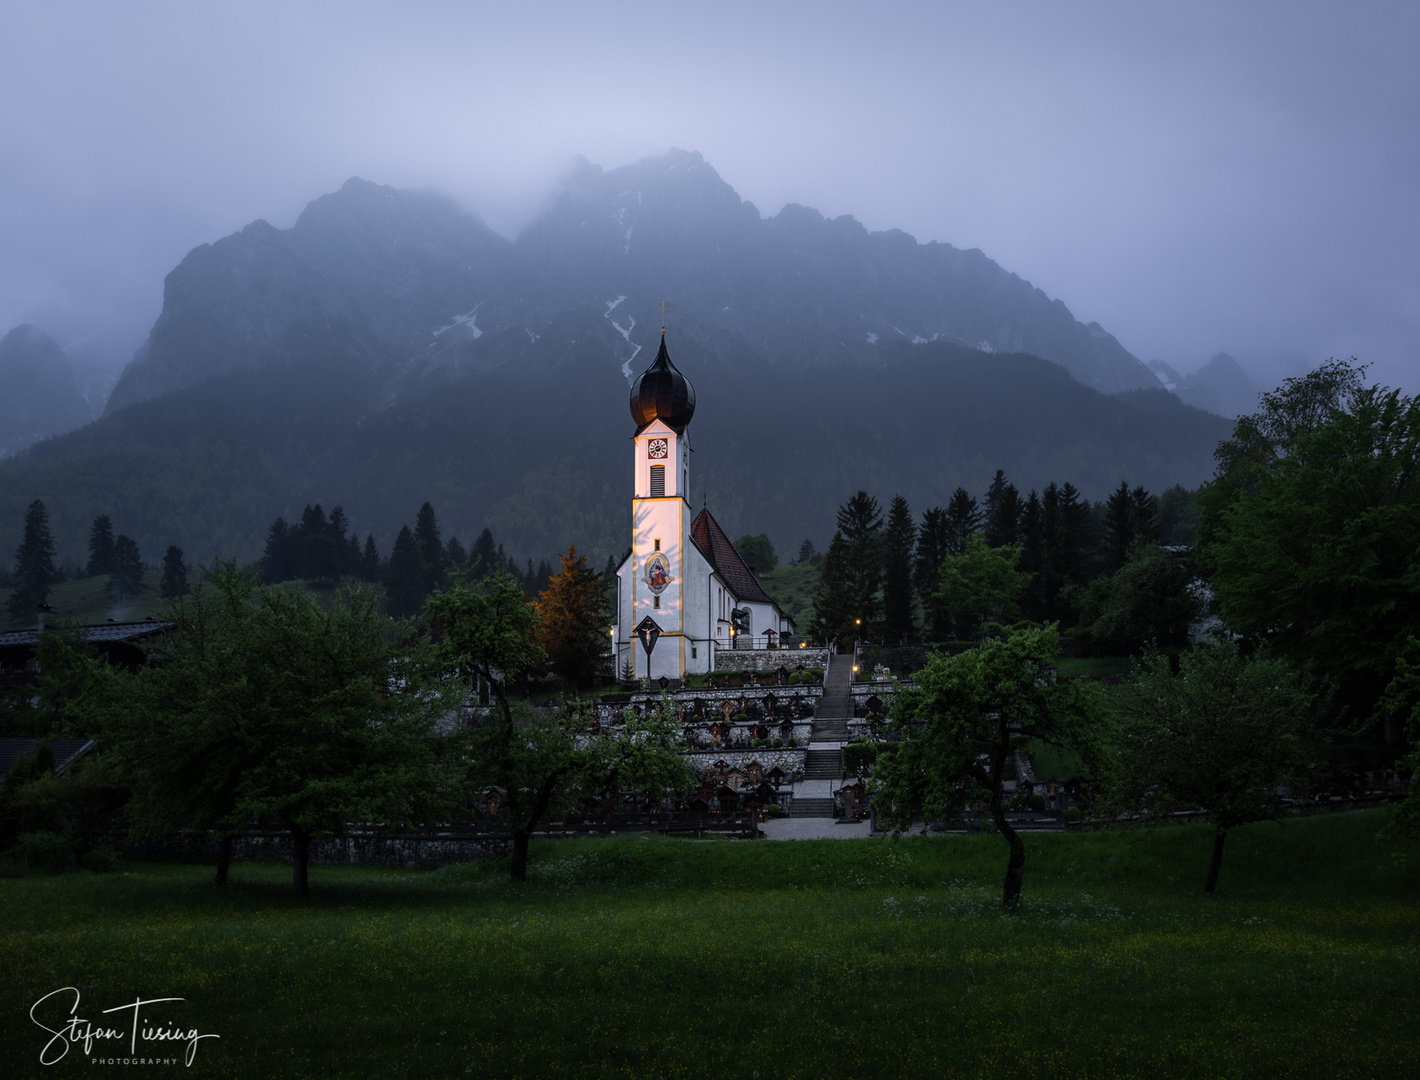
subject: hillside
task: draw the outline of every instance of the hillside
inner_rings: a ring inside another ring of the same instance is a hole
[[[163,312],[95,424],[44,442],[0,468],[0,553],[14,550],[24,504],[45,499],[64,560],[82,561],[89,520],[103,512],[152,559],[174,542],[195,562],[220,553],[255,558],[271,519],[297,516],[305,502],[342,505],[358,533],[373,532],[382,552],[424,499],[433,501],[445,530],[469,540],[487,524],[512,553],[542,555],[573,542],[602,562],[623,550],[628,524],[627,379],[648,360],[661,325],[653,301],[670,296],[670,350],[699,393],[692,486],[732,534],[767,531],[782,551],[808,537],[826,545],[836,506],[858,488],[906,495],[915,507],[944,503],[958,483],[979,494],[1000,467],[1024,490],[1067,479],[1093,498],[1125,479],[1156,489],[1203,480],[1227,423],[1182,404],[1112,337],[982,255],[790,206],[765,219],[697,155],[677,151],[608,173],[583,162],[524,234],[510,243],[445,198],[353,180],[311,203],[287,231],[259,222],[191,253],[167,276]]]
[[[546,553],[574,542],[600,565],[624,549],[630,524],[627,391],[618,371],[594,362],[607,344],[595,336],[598,316],[589,313],[541,339],[534,359],[362,417],[351,394],[342,399],[287,372],[237,373],[120,412],[0,465],[0,551],[13,550],[27,501],[45,499],[62,552],[79,559],[93,515],[107,512],[152,560],[170,542],[183,547],[191,562],[219,553],[254,559],[260,552],[266,525],[280,513],[293,520],[307,501],[342,505],[358,533],[374,532],[382,553],[426,497],[434,503],[445,532],[469,540],[487,524],[513,553]],[[887,349],[878,363],[825,366],[810,379],[774,368],[745,380],[717,377],[697,343],[670,339],[676,363],[696,380],[699,405],[691,429],[693,503],[707,503],[731,535],[767,532],[780,552],[793,552],[806,535],[825,548],[838,504],[858,489],[906,495],[915,509],[945,503],[958,483],[980,495],[999,466],[1024,490],[1068,478],[1090,498],[1102,497],[1123,478],[1158,491],[1175,482],[1193,486],[1211,474],[1213,448],[1230,425],[1157,389],[1112,397],[1083,386],[1057,365],[1029,356],[991,354],[940,344]]]

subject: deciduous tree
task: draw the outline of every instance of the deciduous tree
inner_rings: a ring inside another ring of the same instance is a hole
[[[964,653],[929,656],[927,666],[914,675],[914,684],[897,695],[889,712],[904,737],[882,747],[872,781],[879,816],[898,834],[916,821],[948,819],[972,810],[988,815],[1007,843],[1009,853],[1002,900],[1008,906],[1019,902],[1025,864],[1025,844],[1004,815],[1003,786],[1007,763],[1023,740],[1034,739],[1073,751],[1089,765],[1098,759],[1097,739],[1102,717],[1102,700],[1096,687],[1081,680],[1058,682],[1054,670],[1058,640],[1055,626],[1020,628]]]
[[[1283,810],[1278,787],[1296,776],[1302,765],[1312,700],[1296,673],[1281,658],[1243,657],[1231,639],[1190,649],[1179,657],[1177,672],[1166,654],[1152,650],[1135,668],[1134,681],[1119,688],[1116,701],[1121,716],[1113,797],[1120,806],[1159,819],[1179,809],[1204,809],[1214,827],[1213,851],[1204,887],[1206,894],[1215,892],[1228,831],[1244,823],[1278,818]]]

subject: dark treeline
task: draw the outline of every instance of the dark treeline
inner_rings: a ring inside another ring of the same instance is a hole
[[[891,643],[971,637],[979,630],[981,610],[966,610],[943,591],[943,571],[954,559],[981,562],[973,576],[991,578],[993,565],[985,554],[973,556],[973,544],[990,550],[1012,549],[1013,557],[995,560],[996,572],[1019,575],[1019,586],[1000,615],[1040,622],[1055,621],[1066,627],[1097,624],[1110,604],[1112,579],[1132,563],[1158,557],[1161,544],[1177,564],[1186,565],[1186,548],[1193,542],[1197,513],[1192,494],[1178,485],[1158,496],[1124,481],[1105,501],[1091,504],[1069,481],[1024,494],[999,470],[980,499],[958,486],[945,506],[930,507],[915,517],[905,497],[895,495],[885,511],[871,494],[860,491],[839,508],[836,533],[822,559],[813,635],[843,641],[861,637]]]
[[[52,587],[67,580],[88,577],[108,577],[104,590],[119,605],[148,591],[145,576],[147,569],[136,541],[126,534],[115,535],[110,515],[101,514],[93,518],[88,545],[88,558],[85,566],[57,566],[57,547],[44,501],[35,499],[26,510],[21,542],[15,552],[13,569],[0,569],[0,587],[11,587],[7,611],[13,621],[24,623],[34,620],[40,609],[46,607]],[[169,545],[164,556],[161,596],[179,596],[188,590],[188,572],[181,547]]]
[[[485,528],[468,549],[456,535],[443,542],[435,508],[426,500],[418,510],[412,530],[407,523],[402,526],[387,557],[382,557],[371,533],[362,541],[351,529],[342,507],[336,506],[327,515],[320,504],[307,505],[294,526],[278,516],[268,530],[261,566],[262,581],[271,584],[300,579],[327,586],[345,578],[383,583],[387,590],[389,614],[400,617],[418,613],[426,597],[446,583],[450,571],[468,571],[475,580],[482,580],[498,568],[503,568],[532,596],[540,595],[547,587],[554,572],[545,557],[536,567],[530,557],[522,567],[495,542],[490,528]]]

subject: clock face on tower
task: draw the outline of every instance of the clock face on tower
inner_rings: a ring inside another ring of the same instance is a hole
[[[658,459],[665,459],[668,455],[668,440],[663,438],[657,438],[648,440],[648,457],[653,460]]]

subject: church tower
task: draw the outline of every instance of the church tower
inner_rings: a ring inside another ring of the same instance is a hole
[[[636,678],[683,677],[688,670],[702,669],[688,616],[689,593],[698,583],[689,580],[692,543],[688,480],[690,445],[685,431],[695,412],[695,391],[687,378],[669,361],[663,328],[656,360],[634,381],[629,402],[635,424],[632,552],[621,588],[630,591],[623,609],[626,619],[618,618],[620,635],[630,646]],[[643,644],[653,623],[653,645],[649,655]]]

